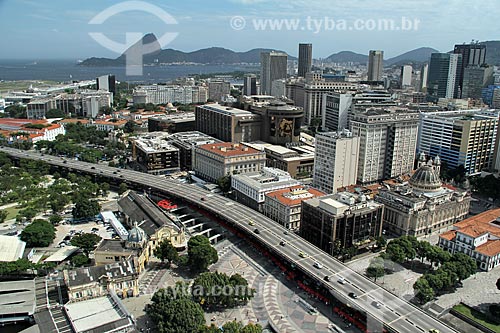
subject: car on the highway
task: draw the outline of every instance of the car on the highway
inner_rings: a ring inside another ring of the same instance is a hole
[[[251,226],[254,226],[255,224],[255,222],[251,220],[250,220],[248,224]]]
[[[303,252],[299,252],[299,257],[304,258],[306,257],[306,254]]]
[[[204,201],[207,200],[203,197],[202,196],[200,200],[202,201]]]
[[[284,235],[288,235],[288,231],[285,230],[284,233]]]
[[[317,262],[316,261],[313,265],[315,268],[320,269],[323,267],[321,263]]]
[[[377,301],[373,301],[372,304],[372,305],[378,309],[380,309],[382,306],[382,304]]]
[[[351,292],[347,295],[350,297],[354,299],[357,299],[358,297],[356,293],[352,292]]]
[[[256,228],[255,230],[254,228],[254,232],[257,234],[260,234],[260,230]]]
[[[440,331],[436,329],[431,329],[430,328],[429,333],[440,333]]]
[[[346,281],[345,280],[343,277],[339,277],[337,281],[339,282],[337,283],[344,284],[345,284]]]
[[[284,246],[287,244],[283,241],[282,240],[279,244],[279,245]]]
[[[327,274],[324,278],[324,280],[328,282],[329,280],[330,282],[330,279],[328,275]]]

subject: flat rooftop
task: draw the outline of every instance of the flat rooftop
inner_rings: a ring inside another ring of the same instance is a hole
[[[32,315],[35,311],[36,303],[35,288],[35,284],[34,280],[19,280],[17,281],[10,281],[0,282],[0,317],[18,316],[22,314],[27,315]]]
[[[76,252],[79,248],[74,246],[68,246],[60,249],[43,261],[46,262],[61,262],[65,260],[71,255]]]
[[[202,106],[199,106],[199,108],[208,110],[220,113],[227,115],[238,116],[251,116],[255,115],[251,112],[231,107],[219,105],[220,104],[206,104]]]
[[[10,236],[0,235],[0,262],[8,262],[15,261],[22,258],[26,245],[26,243],[22,241],[16,236]]]
[[[213,153],[220,156],[227,157],[247,155],[253,155],[261,153],[264,154],[264,153],[253,148],[240,144],[236,144],[225,142],[220,143],[215,143],[207,144],[199,146],[199,149],[212,152]]]
[[[65,307],[65,311],[69,318],[76,333],[81,332],[85,332],[118,322],[127,318],[127,314],[122,311],[120,307],[112,297],[100,297],[89,300],[66,304]]]

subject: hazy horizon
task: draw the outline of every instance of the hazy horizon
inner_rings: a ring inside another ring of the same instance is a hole
[[[319,59],[341,51],[351,51],[366,55],[371,48],[383,50],[387,59],[421,47],[429,47],[445,52],[451,50],[454,44],[469,42],[473,39],[483,41],[499,39],[495,31],[500,31],[500,22],[495,19],[500,13],[500,7],[492,0],[486,0],[480,3],[472,3],[459,0],[450,0],[445,3],[435,0],[410,1],[386,0],[353,0],[346,7],[345,2],[334,0],[292,0],[285,3],[277,0],[222,0],[215,3],[207,3],[200,0],[187,0],[180,3],[166,3],[157,0],[145,1],[130,1],[92,0],[84,2],[71,2],[56,0],[46,3],[29,0],[0,0],[0,26],[3,32],[3,42],[5,46],[0,56],[2,60],[22,59],[27,60],[74,60],[92,57],[116,58],[119,54],[97,42],[89,33],[99,32],[117,44],[124,42],[126,33],[154,33],[159,39],[165,32],[178,33],[175,38],[162,47],[188,52],[211,47],[221,47],[235,51],[242,52],[257,48],[269,48],[282,50],[297,57],[299,42],[313,43],[313,57]],[[113,5],[122,5],[121,9],[113,11],[97,24],[88,24],[92,19]],[[381,22],[395,21],[396,29],[380,28]],[[404,29],[403,20],[416,23],[411,29]],[[167,24],[159,12],[166,13],[173,20]],[[142,9],[149,6],[154,8],[148,12]],[[483,27],[488,21],[488,28]]]

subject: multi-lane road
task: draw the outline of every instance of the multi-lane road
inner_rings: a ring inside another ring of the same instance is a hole
[[[267,217],[243,205],[222,196],[211,193],[197,186],[173,181],[160,177],[134,171],[114,168],[103,165],[87,163],[48,155],[42,155],[36,152],[27,152],[0,146],[0,150],[18,158],[41,160],[53,165],[91,174],[123,181],[173,197],[177,197],[187,202],[197,205],[206,210],[235,225],[241,230],[254,237],[277,255],[291,263],[328,288],[333,295],[353,307],[367,313],[369,332],[382,332],[382,324],[394,331],[403,333],[428,332],[435,330],[442,333],[458,332],[442,322],[413,305],[399,298],[385,289],[379,286],[366,277],[355,272],[320,249],[292,233],[285,233],[286,229]],[[357,298],[349,296],[350,292],[356,294]],[[316,268],[314,263],[319,263],[322,268]],[[343,277],[344,283],[337,282]],[[325,276],[329,276],[329,281],[325,281]],[[283,242],[284,246],[279,244]]]

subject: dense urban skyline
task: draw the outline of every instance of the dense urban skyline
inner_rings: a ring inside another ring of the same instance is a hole
[[[194,0],[172,3],[166,3],[154,0],[146,2],[162,9],[176,20],[178,24],[167,26],[152,14],[138,11],[128,11],[109,18],[102,26],[87,24],[93,17],[110,6],[127,2],[107,1],[66,2],[61,0],[41,3],[30,0],[2,0],[0,4],[0,27],[3,32],[4,49],[0,57],[6,59],[56,58],[79,59],[92,56],[117,57],[116,53],[109,51],[90,37],[87,33],[101,30],[109,38],[118,42],[123,41],[125,32],[155,33],[158,37],[167,32],[178,32],[177,38],[163,47],[186,51],[215,46],[225,47],[237,51],[244,51],[259,47],[280,49],[297,56],[299,42],[314,43],[314,58],[325,57],[338,51],[347,50],[367,54],[370,49],[382,49],[388,58],[422,46],[432,47],[442,51],[450,51],[455,43],[468,42],[473,39],[480,40],[495,40],[500,24],[495,18],[500,11],[494,0],[464,5],[465,1],[457,0],[442,2],[433,0],[400,2],[395,0],[367,2],[362,0],[351,1],[346,9],[340,2],[319,0],[313,1],[295,0],[284,3],[276,0],[224,0],[209,4]],[[350,30],[349,26],[359,19],[363,22],[391,19],[398,23],[403,18],[419,21],[418,29],[406,31],[382,31],[366,29]],[[300,20],[300,25],[291,29],[272,30],[267,27],[265,31],[256,29],[255,20]],[[326,19],[332,19],[338,23],[343,20],[348,24],[346,29],[339,25],[337,30],[326,29]],[[243,27],[240,20],[233,21],[235,17],[246,20]],[[488,29],[484,29],[484,22],[488,22]]]

